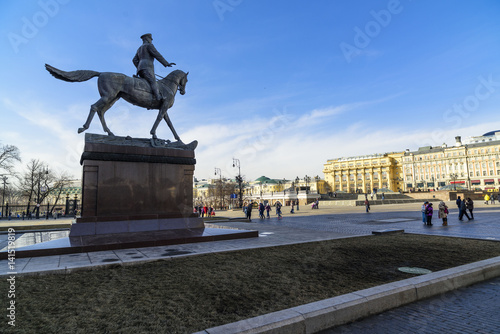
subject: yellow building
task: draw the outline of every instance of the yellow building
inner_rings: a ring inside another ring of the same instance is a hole
[[[463,144],[460,136],[455,137],[456,141],[454,146],[443,145],[438,147],[426,146],[414,151],[407,150],[399,153],[390,153],[334,159],[328,160],[324,167],[325,180],[330,186],[333,191],[370,193],[375,189],[387,188],[393,191],[423,191],[436,190],[441,188],[498,191],[500,187],[500,131],[493,131],[480,136],[470,137]]]
[[[325,181],[335,193],[339,191],[353,193],[369,193],[376,189],[380,189],[385,188],[394,191],[402,190],[402,176],[401,161],[404,151],[397,153],[389,153],[368,155],[334,159],[328,160],[324,167],[323,172],[325,176]]]

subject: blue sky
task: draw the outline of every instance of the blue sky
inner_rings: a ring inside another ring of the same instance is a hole
[[[250,180],[264,175],[277,179],[321,175],[323,164],[330,158],[417,149],[419,146],[453,144],[456,134],[465,138],[500,128],[500,2],[494,0],[462,1],[387,0],[381,1],[263,1],[257,0],[117,1],[42,0],[38,1],[0,1],[0,55],[3,66],[0,84],[0,144],[15,144],[21,151],[24,164],[34,157],[46,162],[54,169],[68,171],[76,177],[82,175],[79,161],[85,135],[76,133],[86,120],[91,104],[98,100],[97,78],[81,83],[68,83],[53,78],[44,68],[45,63],[67,71],[82,69],[135,74],[132,59],[141,43],[140,35],[152,32],[156,48],[169,61],[178,64],[170,70],[156,63],[155,72],[163,77],[175,68],[190,72],[185,96],[178,95],[169,115],[183,142],[199,140],[195,177],[213,178],[215,167],[221,168],[224,177],[235,176],[232,157],[240,159],[243,174]],[[106,114],[107,124],[116,135],[147,138],[157,114],[119,100]],[[168,127],[163,122],[158,129],[159,138],[174,139]],[[96,116],[87,132],[104,134]]]

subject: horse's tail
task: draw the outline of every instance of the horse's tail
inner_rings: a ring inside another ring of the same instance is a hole
[[[101,74],[102,73],[94,71],[88,70],[80,70],[72,71],[68,72],[60,70],[45,63],[45,69],[56,78],[64,81],[71,82],[81,82],[86,81]]]

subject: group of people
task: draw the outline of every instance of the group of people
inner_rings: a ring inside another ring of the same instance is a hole
[[[204,217],[215,216],[215,209],[211,206],[203,205],[202,205],[195,206],[194,211],[194,212],[198,214],[199,217]]]
[[[456,201],[456,204],[459,210],[459,215],[458,217],[460,221],[463,221],[464,214],[469,221],[474,219],[473,213],[474,205],[472,198],[463,199],[463,201],[459,195]],[[433,204],[426,201],[422,206],[421,210],[422,214],[422,222],[428,226],[432,226],[432,219],[434,211]],[[447,219],[449,212],[448,206],[446,205],[444,201],[440,201],[438,209],[438,218],[442,220],[442,226],[448,226]],[[467,210],[469,213],[468,215]]]
[[[271,207],[269,203],[263,204],[265,203],[259,203],[258,206],[259,214],[259,218],[261,219],[265,219],[265,211],[267,214],[267,218],[270,218],[270,215]],[[253,202],[249,202],[246,206],[243,207],[244,212],[247,219],[251,220],[251,215],[253,207]],[[278,215],[278,219],[282,219],[281,207],[282,209],[282,205],[278,200],[275,204],[276,212],[277,217]]]
[[[491,194],[491,197],[489,194],[485,194],[484,198],[485,204],[489,204],[491,201],[491,204],[495,204],[495,200],[499,201],[500,203],[500,193],[498,194]]]

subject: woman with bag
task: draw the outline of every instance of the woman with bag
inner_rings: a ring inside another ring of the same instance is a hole
[[[443,223],[442,224],[443,226],[447,226],[447,222],[448,208],[444,202],[442,200],[439,204],[439,206],[438,217],[442,219]]]

